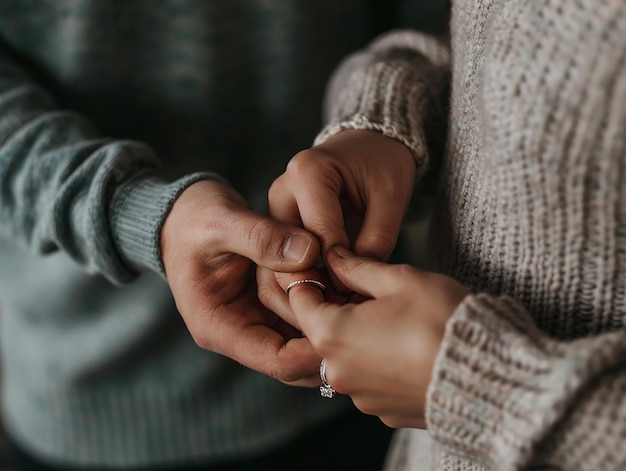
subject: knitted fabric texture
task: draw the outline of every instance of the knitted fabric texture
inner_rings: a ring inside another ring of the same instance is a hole
[[[326,81],[340,59],[373,39],[372,0],[207,1],[111,2],[104,0],[58,1],[34,0],[26,2],[0,2],[0,329],[3,367],[3,413],[10,437],[35,458],[62,468],[153,468],[170,464],[209,464],[243,459],[285,447],[296,437],[353,406],[345,396],[324,402],[315,389],[293,388],[198,347],[189,334],[163,278],[158,238],[162,223],[179,193],[199,179],[227,179],[257,212],[267,210],[267,189],[295,153],[308,146],[321,125],[320,106]]]
[[[432,245],[438,268],[471,288],[476,293],[466,298],[449,321],[428,394],[427,421],[431,437],[435,438],[433,470],[621,470],[626,468],[626,332],[623,327],[626,312],[626,127],[626,6],[622,0],[587,1],[547,0],[542,2],[494,0],[460,0],[453,3],[451,27],[451,91],[446,154],[441,166],[441,185],[432,220]],[[421,126],[427,107],[449,98],[437,93],[433,73],[440,77],[441,61],[432,58],[440,43],[404,32],[360,52],[358,58],[345,61],[333,87],[330,114],[333,118],[320,140],[332,130],[355,127],[381,130],[410,146],[422,166],[427,164]],[[388,467],[394,470],[417,469],[410,455],[419,449],[419,434],[402,430]],[[434,100],[424,100],[428,87]]]

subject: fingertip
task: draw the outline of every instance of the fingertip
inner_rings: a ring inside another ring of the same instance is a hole
[[[340,245],[334,245],[326,252],[326,259],[330,268],[329,273],[332,282],[336,292],[343,296],[348,296],[352,291],[345,285],[341,279],[342,275],[341,274],[346,257],[348,257],[353,254],[344,247]]]
[[[351,256],[355,255],[346,248],[340,245],[335,245],[329,249],[328,254],[334,257],[341,259]]]
[[[376,232],[368,234],[361,234],[354,244],[354,254],[357,256],[382,262],[386,262],[388,260],[396,246],[397,240],[397,235],[387,234],[385,235],[384,231],[380,230]]]
[[[385,265],[373,259],[358,256],[343,247],[333,247],[328,253],[327,260],[334,276],[349,290],[358,292],[373,297],[373,293],[379,292],[378,288],[380,271]]]
[[[351,251],[344,247],[340,245],[335,245],[328,250],[326,257],[327,261],[329,265],[332,270],[332,273],[336,273],[346,263],[347,259],[355,256]]]

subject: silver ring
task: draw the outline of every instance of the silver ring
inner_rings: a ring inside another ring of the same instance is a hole
[[[300,285],[306,285],[304,284],[312,285],[318,288],[323,291],[327,290],[324,284],[317,280],[311,279],[302,279],[304,280],[300,280],[294,281],[288,284],[285,290],[287,295],[289,295],[289,291],[294,287]]]
[[[332,398],[336,395],[336,390],[330,386],[331,385],[327,382],[326,375],[326,364],[325,359],[322,359],[320,366],[320,376],[322,384],[320,387],[320,393],[322,397],[328,398]]]

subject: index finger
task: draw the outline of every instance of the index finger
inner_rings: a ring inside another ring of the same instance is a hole
[[[349,239],[344,226],[344,216],[340,201],[343,185],[341,176],[331,161],[335,160],[324,151],[309,149],[298,154],[291,159],[284,175],[279,178],[284,178],[296,202],[299,214],[304,227],[319,238],[322,246],[322,253],[335,245],[349,246]],[[275,205],[273,209],[277,212],[288,211],[293,211],[293,207],[280,208],[279,199],[274,198]]]
[[[387,198],[385,194],[378,194],[370,197],[363,221],[362,226],[354,245],[354,253],[360,256],[367,256],[383,262],[387,260],[395,248],[405,212],[405,206],[392,199]]]

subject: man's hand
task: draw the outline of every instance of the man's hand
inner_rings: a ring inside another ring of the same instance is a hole
[[[165,222],[161,234],[162,257],[167,278],[178,308],[193,338],[200,347],[225,355],[247,366],[284,382],[300,385],[316,385],[319,359],[307,339],[302,338],[298,331],[261,305],[258,299],[254,264],[281,272],[292,272],[310,267],[319,256],[319,247],[315,238],[304,230],[271,220],[250,210],[242,197],[227,185],[213,181],[201,181],[192,185],[179,196]]]

